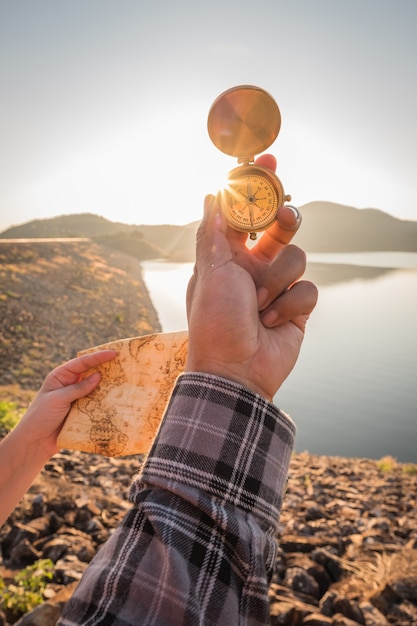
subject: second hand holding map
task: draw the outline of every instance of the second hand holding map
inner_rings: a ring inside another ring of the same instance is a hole
[[[119,355],[113,360],[94,368],[87,375],[96,370],[100,371],[102,378],[97,388],[90,394],[74,402],[58,438],[59,447],[114,457],[145,453],[149,451],[159,426],[176,379],[183,371],[187,354],[188,342],[188,331],[180,331],[171,333],[159,333],[115,341],[82,351],[78,354],[90,353],[103,349],[115,349]]]

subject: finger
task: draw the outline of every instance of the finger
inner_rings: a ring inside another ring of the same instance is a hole
[[[81,375],[93,367],[109,361],[115,358],[118,353],[114,350],[100,350],[79,356],[58,367],[49,374],[46,378],[43,387],[47,390],[52,390],[72,384],[78,381]]]
[[[274,172],[276,171],[277,161],[275,157],[273,155],[269,154],[264,154],[260,156],[255,160],[256,165],[257,164],[267,168]]]
[[[269,262],[275,258],[285,246],[289,244],[301,225],[302,218],[301,214],[296,207],[289,205],[282,205],[277,212],[277,219],[271,227],[264,232],[256,244],[250,247],[250,254],[258,258],[259,260]],[[229,226],[227,229],[227,237],[232,248],[237,250],[246,248],[248,237],[248,233],[238,231]]]
[[[114,359],[117,354],[117,350],[100,350],[79,356],[68,362],[66,365],[62,366],[64,369],[68,369],[76,373],[83,373],[92,367]]]
[[[226,234],[228,229],[226,220],[220,206],[219,199],[211,195],[205,197],[204,208],[204,216],[197,232],[196,257],[196,269],[199,274],[204,275],[208,272],[230,260],[231,256],[230,246],[226,238]]]
[[[92,392],[97,386],[101,379],[101,373],[97,371],[84,378],[80,381],[70,385],[62,388],[58,393],[59,393],[62,400],[69,403],[73,402],[75,400],[85,396]]]
[[[226,238],[226,234],[228,230],[227,223],[223,213],[220,208],[219,199],[212,195],[207,195],[204,201],[204,213],[196,234],[196,260],[194,266],[193,274],[188,282],[186,296],[186,303],[187,315],[189,315],[194,292],[198,281],[198,277],[204,276],[215,268],[222,264],[231,257],[231,250]]]
[[[275,257],[283,247],[291,241],[301,224],[302,217],[297,208],[290,205],[284,205],[278,208],[277,215],[277,221],[265,232],[256,245],[252,247],[252,254],[263,260],[269,261]],[[270,154],[263,154],[255,160],[256,164],[266,167],[275,173],[277,163],[276,158]]]
[[[83,374],[96,365],[100,365],[115,358],[117,354],[116,350],[97,350],[97,352],[89,352],[91,353],[81,355],[59,367],[55,371],[55,375],[64,377],[68,374],[70,376],[72,375],[77,377],[81,374]]]
[[[264,267],[267,268],[261,273],[257,281],[257,291],[258,307],[260,311],[267,309],[271,303],[285,291],[303,275],[306,267],[306,256],[304,251],[296,246],[292,245],[288,245],[282,251],[277,258]]]
[[[275,300],[271,304],[261,315],[261,321],[266,328],[278,327],[290,321],[294,322],[297,326],[303,330],[308,317],[314,309],[317,303],[318,297],[318,291],[316,286],[311,281],[299,281]]]
[[[275,258],[280,251],[290,242],[298,230],[301,224],[302,218],[301,214],[296,207],[289,205],[283,205],[278,209],[276,221],[267,229],[251,251],[256,257],[262,260],[269,261]]]

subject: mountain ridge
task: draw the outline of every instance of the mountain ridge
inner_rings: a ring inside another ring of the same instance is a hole
[[[308,252],[346,252],[389,251],[417,252],[417,221],[401,220],[378,209],[372,208],[359,209],[345,205],[319,201],[314,201],[300,207],[303,218],[302,226],[296,236],[294,241]]]
[[[139,225],[116,222],[92,213],[79,213],[34,220],[8,228],[0,233],[0,239],[75,237],[87,237],[107,246],[126,252],[141,260],[160,258],[171,261],[193,261],[195,256],[195,235],[200,221],[192,222],[183,226],[172,224]],[[374,208],[357,209],[357,208],[325,201],[314,201],[299,207],[303,218],[302,226],[293,241],[307,252],[345,252],[388,251],[417,252],[417,221],[401,220]]]

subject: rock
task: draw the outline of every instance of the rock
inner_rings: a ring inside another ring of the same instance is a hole
[[[32,529],[36,534],[36,538],[48,536],[51,531],[51,526],[49,517],[45,516],[38,516],[28,522],[26,526],[28,529]]]
[[[331,580],[323,566],[313,560],[307,554],[290,554],[286,560],[286,567],[284,573],[284,581],[285,579],[285,572],[294,567],[302,568],[305,572],[315,580],[318,586],[318,597],[322,597],[329,587],[331,583]]]
[[[77,582],[81,579],[82,575],[87,568],[88,564],[79,560],[75,555],[67,555],[66,557],[57,561],[54,571],[57,581],[65,585],[69,585],[70,583]]]
[[[342,570],[339,559],[331,552],[327,550],[321,549],[317,549],[312,551],[311,558],[323,567],[329,577],[330,581],[335,582],[340,580],[342,574]]]
[[[359,626],[363,623],[358,623],[358,622],[347,617],[341,614],[337,614],[333,616],[332,622],[332,626]]]
[[[389,626],[389,623],[383,614],[374,606],[368,601],[363,601],[365,602],[361,602],[359,606],[361,610],[364,617],[366,626]]]
[[[13,547],[10,552],[9,562],[11,566],[24,568],[25,567],[32,564],[41,557],[41,553],[37,551],[27,538],[24,538]]]
[[[70,552],[76,556],[80,561],[89,562],[97,551],[90,537],[86,534],[74,529],[67,529],[66,531],[59,534],[44,544],[42,550],[42,558],[48,558],[55,562]]]
[[[284,584],[297,593],[301,593],[305,596],[310,596],[314,599],[319,599],[320,595],[319,590],[319,586],[316,580],[301,567],[290,567],[285,571]]]
[[[25,615],[16,622],[15,622],[14,626],[55,626],[56,623],[60,615],[61,611],[58,605],[50,603],[43,603]]]
[[[17,522],[12,527],[6,541],[11,548],[15,546],[23,540],[26,539],[31,542],[37,539],[39,535],[39,531],[34,527],[32,527],[28,524],[24,524]]]
[[[295,604],[291,601],[288,602],[280,600],[280,601],[271,603],[270,613],[271,619],[271,626],[302,626],[304,623],[304,618],[310,614],[309,610],[301,604]]]
[[[325,512],[324,508],[320,507],[315,504],[313,504],[306,509],[305,514],[305,519],[308,521],[316,520],[324,518],[327,518],[326,512]]]
[[[280,542],[282,549],[286,552],[296,552],[307,553],[311,552],[318,547],[333,545],[334,541],[330,536],[326,537],[305,536],[295,535],[284,535]]]
[[[55,604],[59,605],[62,609],[65,604],[70,598],[74,592],[78,584],[78,581],[71,582],[64,587],[60,589],[60,591],[56,593],[53,599],[54,603]]]
[[[42,551],[42,557],[45,558],[50,559],[55,562],[65,555],[72,546],[70,541],[65,539],[65,537],[54,537],[43,544]]]
[[[321,614],[317,613],[312,613],[305,618],[302,623],[303,626],[333,626],[333,620]]]
[[[363,626],[365,624],[362,612],[359,607],[357,602],[349,598],[342,595],[338,592],[334,590],[330,590],[320,599],[320,607],[324,615],[333,616],[339,614],[360,624]]]
[[[32,503],[32,516],[35,518],[41,517],[44,515],[45,511],[45,499],[43,494],[38,494],[33,498]]]
[[[391,585],[392,590],[402,599],[417,603],[417,575],[407,576],[402,576],[400,572],[399,575],[395,580],[392,580]]]

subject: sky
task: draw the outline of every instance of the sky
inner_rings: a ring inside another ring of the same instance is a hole
[[[281,131],[268,151],[278,158],[277,174],[295,206],[319,200],[363,208],[377,208],[399,218],[417,220],[417,36],[417,1],[411,0],[200,0],[0,0],[0,230],[36,219],[74,213],[94,213],[111,220],[131,224],[186,224],[201,218],[204,195],[218,191],[226,175],[238,162],[213,146],[207,132],[207,116],[213,100],[226,89],[243,83],[265,88],[278,103],[282,118]]]

